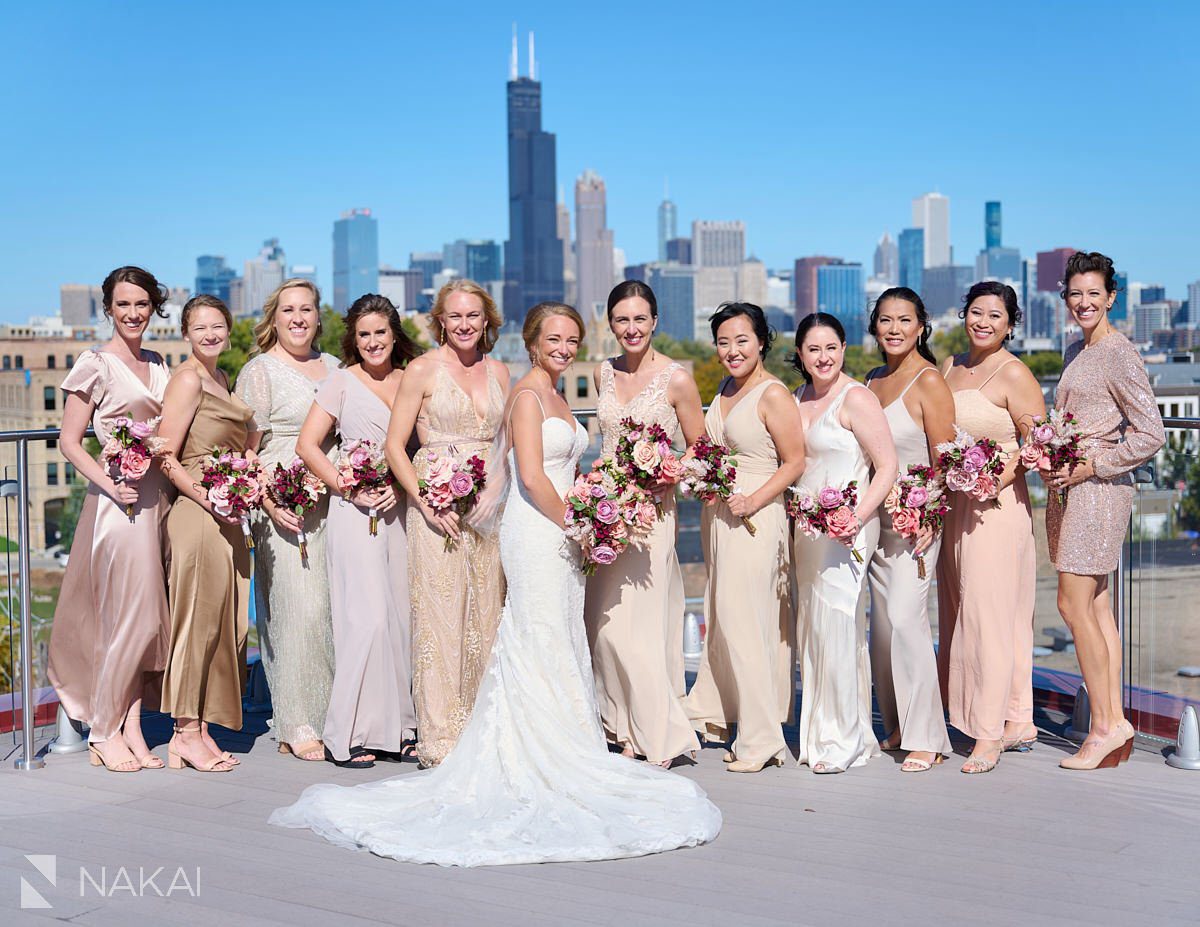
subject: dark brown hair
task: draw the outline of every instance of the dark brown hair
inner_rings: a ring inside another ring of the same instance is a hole
[[[421,353],[417,346],[404,330],[399,314],[394,305],[384,296],[376,294],[365,294],[357,299],[350,307],[344,319],[345,329],[341,343],[343,365],[348,366],[357,363],[361,364],[363,359],[357,348],[356,331],[357,321],[365,315],[380,314],[386,318],[394,338],[391,359],[394,368],[404,369],[409,362]]]
[[[154,313],[161,317],[167,316],[163,308],[167,300],[167,292],[150,272],[137,266],[127,265],[115,269],[108,274],[102,283],[103,311],[106,316],[111,316],[115,288],[118,283],[127,283],[140,287],[148,293]]]
[[[916,349],[919,355],[936,366],[937,362],[929,346],[929,340],[932,333],[932,328],[928,320],[927,310],[920,296],[909,287],[891,287],[883,292],[877,299],[873,307],[868,324],[868,332],[879,341],[877,329],[881,306],[886,300],[893,299],[909,302],[913,306],[918,321],[922,326],[922,332],[918,339]]]
[[[1104,278],[1104,284],[1107,293],[1115,293],[1118,288],[1116,283],[1114,262],[1107,256],[1099,252],[1087,252],[1077,251],[1068,259],[1063,275],[1061,297],[1065,300],[1069,283],[1073,276],[1094,272],[1101,274]]]
[[[638,280],[626,280],[614,286],[609,295],[607,301],[607,316],[610,324],[615,306],[620,302],[629,298],[643,298],[649,305],[652,319],[658,319],[658,309],[655,295],[650,285]]]

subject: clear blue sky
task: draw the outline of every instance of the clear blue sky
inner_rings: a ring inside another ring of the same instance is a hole
[[[969,263],[982,244],[983,201],[1003,201],[1005,243],[1023,251],[1079,245],[1108,251],[1134,280],[1165,283],[1175,299],[1200,275],[1199,80],[1193,48],[1200,21],[1196,3],[1021,2],[1002,5],[862,3],[477,3],[86,3],[76,0],[7,8],[0,60],[3,110],[0,320],[55,310],[60,282],[98,282],[113,265],[141,262],[170,284],[191,286],[197,254],[223,253],[238,270],[266,238],[278,236],[291,263],[316,263],[323,286],[331,281],[331,223],[344,208],[370,206],[379,219],[381,261],[404,267],[411,250],[433,250],[456,237],[507,237],[505,89],[512,21],[518,22],[525,73],[525,30],[535,29],[546,127],[558,135],[558,175],[570,201],[574,178],[589,166],[607,181],[610,225],[631,263],[655,257],[655,212],[667,175],[683,233],[693,218],[745,220],[750,250],[774,268],[816,252],[869,262],[878,235],[908,226],[911,197],[935,189],[949,196],[956,262]]]

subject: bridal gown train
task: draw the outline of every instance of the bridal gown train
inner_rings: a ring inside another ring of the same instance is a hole
[[[634,857],[712,841],[721,828],[721,814],[695,783],[681,776],[609,752],[599,719],[583,619],[584,580],[565,534],[534,507],[517,478],[515,458],[510,451],[512,479],[500,528],[501,559],[509,588],[490,662],[479,689],[475,709],[455,748],[437,768],[353,787],[319,785],[308,788],[293,806],[275,811],[269,822],[288,827],[309,828],[335,844],[401,860],[452,866],[471,866]],[[588,438],[582,427],[549,417],[542,424],[544,469],[561,496],[569,487]]]

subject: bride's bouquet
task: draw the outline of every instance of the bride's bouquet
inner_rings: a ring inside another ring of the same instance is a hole
[[[440,455],[430,450],[425,452],[429,465],[426,478],[418,480],[419,496],[439,515],[453,510],[462,518],[475,506],[486,483],[486,470],[484,461],[479,455],[473,455],[461,462],[452,456]],[[448,551],[454,548],[454,539],[447,535],[444,542],[444,549]]]
[[[656,511],[652,495],[636,484],[613,458],[605,457],[598,460],[588,474],[579,476],[566,495],[568,506],[564,520],[566,536],[581,546],[582,572],[588,576],[593,575],[597,566],[610,565],[636,539],[648,534],[656,519]]]
[[[931,529],[935,535],[941,531],[945,516],[950,511],[942,485],[936,471],[929,467],[914,464],[907,466],[907,472],[899,475],[884,501],[884,509],[891,515],[893,531],[911,542],[923,528]],[[924,579],[927,574],[923,555],[917,554],[918,578]]]
[[[1027,438],[1020,452],[1020,460],[1028,469],[1057,470],[1067,466],[1069,473],[1086,460],[1082,447],[1082,435],[1074,414],[1053,408],[1045,418],[1034,418]],[[1058,490],[1059,503],[1065,506],[1067,494],[1065,490]]]
[[[343,444],[336,463],[344,498],[348,498],[354,489],[377,490],[389,485],[392,481],[392,476],[382,449],[371,439],[354,439]],[[368,527],[370,536],[377,536],[379,512],[376,508],[370,507]]]
[[[126,415],[113,419],[110,437],[101,451],[101,459],[114,481],[132,484],[138,483],[149,470],[153,457],[161,453],[164,442],[154,434],[160,421],[158,417],[143,421],[135,420]],[[133,520],[134,505],[125,505],[125,515]]]
[[[267,493],[275,504],[290,510],[302,521],[297,537],[301,559],[307,558],[307,539],[303,524],[304,515],[314,508],[326,488],[325,484],[311,472],[301,458],[295,457],[286,469],[280,462],[276,464],[267,488]]]
[[[678,483],[684,472],[684,466],[671,447],[670,437],[662,426],[655,424],[645,424],[626,416],[620,423],[622,433],[616,443],[613,456],[616,462],[637,485],[651,495],[659,518],[664,515],[661,501],[658,494],[667,486]]]
[[[1005,467],[1004,460],[1005,456],[998,444],[992,439],[976,439],[956,425],[954,441],[937,444],[938,459],[937,465],[943,474],[946,487],[953,491],[960,492],[979,501],[992,501],[997,508],[1000,504],[998,497],[1001,477]]]
[[[200,483],[214,512],[224,517],[239,517],[246,548],[253,550],[255,546],[250,527],[249,519],[251,512],[261,507],[263,497],[262,476],[260,466],[244,456],[222,448],[215,448],[212,454],[202,466]]]
[[[680,480],[680,490],[705,502],[710,502],[718,498],[727,499],[736,491],[737,461],[728,447],[714,442],[705,434],[701,434],[691,447],[693,456],[683,463],[684,472]],[[748,517],[744,516],[740,519],[752,536],[756,534],[756,529]]]
[[[816,492],[802,487],[791,487],[785,503],[787,514],[807,537],[814,538],[824,535],[850,548],[856,563],[864,563],[862,554],[852,545],[860,527],[855,511],[857,507],[857,480],[851,480],[841,489],[831,486],[825,487]]]

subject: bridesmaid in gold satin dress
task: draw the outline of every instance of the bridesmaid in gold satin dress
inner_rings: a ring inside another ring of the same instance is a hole
[[[773,338],[761,308],[747,303],[725,303],[710,319],[718,358],[728,373],[713,398],[705,419],[706,431],[713,440],[729,447],[737,459],[737,492],[703,507],[701,529],[708,580],[705,596],[706,641],[696,681],[684,703],[694,727],[706,740],[728,740],[733,723],[738,730],[726,758],[730,772],[754,773],[769,765],[781,765],[787,750],[781,727],[791,718],[795,692],[788,525],[782,493],[804,472],[805,442],[799,410],[788,388],[762,366]],[[756,533],[752,534],[742,522],[750,517]]]
[[[128,266],[111,271],[102,285],[104,313],[113,321],[114,334],[104,348],[82,352],[61,386],[65,396],[60,442],[63,455],[89,483],[56,609],[49,647],[49,676],[69,717],[90,725],[88,744],[93,763],[121,773],[164,765],[147,747],[141,728],[142,708],[158,709],[167,652],[169,621],[164,568],[165,526],[171,495],[166,479],[154,463],[138,483],[116,482],[105,466],[85,451],[82,438],[90,420],[102,444],[109,438],[113,419],[125,415],[141,422],[159,416],[169,373],[160,355],[142,348],[143,334],[154,315],[160,315],[167,295],[152,274],[140,268]],[[126,515],[125,506],[133,506],[133,516]]]
[[[484,536],[460,522],[456,513],[438,514],[420,499],[418,481],[427,473],[431,455],[487,458],[500,425],[509,386],[509,373],[505,364],[487,357],[498,336],[502,320],[489,293],[473,281],[457,279],[441,288],[430,315],[431,330],[438,347],[413,361],[406,370],[394,403],[386,441],[387,458],[396,477],[408,496],[407,528],[413,632],[413,692],[417,715],[417,757],[424,767],[437,765],[449,754],[471,714],[480,680],[487,665],[505,597],[497,534]],[[407,446],[415,431],[422,447],[411,460]]]
[[[1122,693],[1122,642],[1109,598],[1109,574],[1117,568],[1135,495],[1130,471],[1152,458],[1166,441],[1162,421],[1140,354],[1127,338],[1111,325],[1108,315],[1117,293],[1113,260],[1097,252],[1076,252],[1067,262],[1062,295],[1084,338],[1068,348],[1056,393],[1056,407],[1074,415],[1081,432],[1085,460],[1073,470],[1042,471],[1048,490],[1047,527],[1050,555],[1059,574],[1057,607],[1072,633],[1080,666],[1090,696],[1090,731],[1077,753],[1059,761],[1062,768],[1083,770],[1115,765],[1129,757],[1135,732],[1124,716]],[[1067,505],[1060,503],[1060,493],[1067,492]]]
[[[234,730],[241,729],[251,559],[236,516],[222,516],[214,512],[199,482],[202,464],[217,446],[253,458],[250,408],[229,390],[227,376],[217,368],[218,357],[227,346],[233,317],[217,297],[201,295],[188,300],[181,316],[180,327],[191,348],[191,357],[174,372],[165,394],[160,435],[166,444],[163,467],[179,492],[167,521],[170,544],[169,600],[172,623],[170,653],[164,681],[163,708],[175,718],[175,733],[168,747],[170,766],[180,769],[185,764],[203,772],[228,772],[238,763],[231,755],[220,750],[207,732],[209,722]]]
[[[952,491],[938,567],[939,634],[938,667],[951,724],[975,740],[972,751],[960,771],[975,775],[992,771],[1004,751],[1025,749],[1037,740],[1032,715],[1032,651],[1036,563],[1029,496],[1017,440],[1046,409],[1040,386],[1027,367],[1004,348],[1021,316],[1014,288],[993,280],[973,285],[961,313],[969,340],[969,352],[949,358],[942,370],[955,402],[957,424],[974,437],[995,439],[1007,457],[999,484],[998,507],[993,500],[981,502]]]
[[[633,546],[612,565],[601,568],[588,580],[584,615],[591,652],[601,719],[610,743],[621,746],[625,756],[640,756],[657,765],[668,765],[675,757],[696,751],[699,744],[682,705],[685,684],[682,648],[684,604],[683,583],[676,551],[676,511],[674,486],[662,493],[663,516],[646,540]],[[654,291],[644,283],[635,280],[622,282],[608,295],[608,322],[624,353],[594,369],[604,454],[611,454],[621,433],[620,423],[626,416],[647,424],[659,424],[672,438],[680,430],[688,446],[704,431],[703,411],[696,384],[681,365],[656,351],[650,344],[658,321]]]

